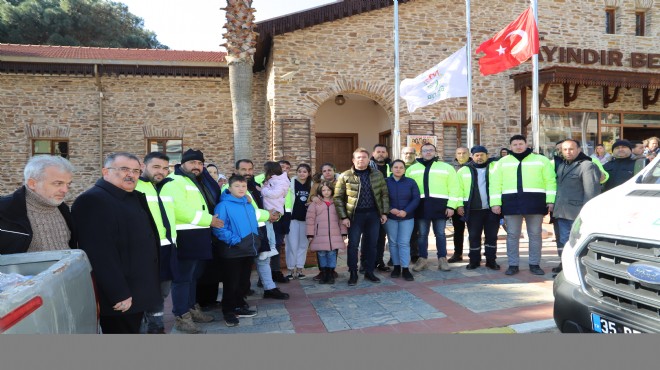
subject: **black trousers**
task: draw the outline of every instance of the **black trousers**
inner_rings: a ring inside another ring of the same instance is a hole
[[[466,226],[465,222],[461,220],[461,216],[459,216],[456,211],[452,217],[452,222],[454,230],[453,245],[454,243],[454,255],[463,255],[464,234]]]
[[[419,223],[415,222],[411,236],[410,247],[410,253],[411,261],[415,258],[419,257],[418,236],[418,224]]]
[[[196,301],[201,306],[206,306],[214,304],[218,300],[219,284],[222,280],[222,262],[220,257],[216,251],[217,247],[214,247],[213,259],[204,262],[203,272],[196,284]]]
[[[380,223],[380,228],[376,245],[376,249],[375,262],[373,268],[377,265],[383,261],[384,255],[385,239],[387,234],[384,225]],[[366,255],[367,253],[363,250],[364,240],[364,234],[360,243],[360,264],[364,266]]]
[[[103,334],[139,334],[141,323],[145,312],[139,312],[137,313],[124,314],[116,315],[100,316],[100,325]]]
[[[222,259],[223,288],[222,295],[222,309],[223,313],[233,313],[235,309],[246,305],[245,297],[250,285],[250,279],[252,264],[255,257],[239,257],[241,258]]]
[[[482,232],[485,236],[484,253],[487,261],[496,260],[497,242],[497,235],[500,226],[499,221],[499,215],[494,214],[490,209],[482,210],[471,210],[469,216],[467,224],[468,228],[470,249],[469,254],[470,263],[479,263],[481,259],[481,242]]]

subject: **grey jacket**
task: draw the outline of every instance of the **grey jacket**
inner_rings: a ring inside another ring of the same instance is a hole
[[[590,158],[581,152],[576,159],[570,163],[563,161],[557,166],[557,193],[553,213],[553,217],[571,220],[576,219],[582,207],[591,199],[600,194],[600,186],[599,181],[600,173],[597,167],[593,163]]]

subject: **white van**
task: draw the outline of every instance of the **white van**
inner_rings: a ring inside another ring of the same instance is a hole
[[[561,332],[570,333],[594,332],[599,333],[660,333],[660,155],[639,173],[625,183],[594,198],[583,207],[571,230],[569,241],[565,246],[562,257],[563,271],[556,278],[553,289],[555,298],[554,309],[554,319]]]

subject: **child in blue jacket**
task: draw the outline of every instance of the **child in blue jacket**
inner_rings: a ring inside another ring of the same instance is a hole
[[[258,225],[254,207],[250,203],[247,193],[247,181],[244,176],[234,175],[228,180],[229,188],[221,193],[221,200],[215,209],[215,213],[224,223],[224,227],[212,229],[214,234],[222,243],[220,254],[222,262],[223,276],[222,310],[226,326],[235,326],[239,324],[239,317],[255,317],[257,312],[249,309],[245,297],[250,284],[250,277],[252,264],[261,243],[258,230]]]

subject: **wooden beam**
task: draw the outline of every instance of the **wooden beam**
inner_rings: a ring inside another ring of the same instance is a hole
[[[570,85],[569,83],[565,83],[563,84],[564,92],[564,106],[567,107],[569,106],[571,102],[576,100],[578,96],[578,92],[579,84],[576,84],[574,87],[573,93],[570,92]]]
[[[655,89],[654,97],[652,98],[650,97],[648,88],[643,88],[642,91],[642,95],[643,109],[647,110],[649,105],[655,105],[657,102],[660,96],[660,89]]]
[[[613,103],[617,101],[620,88],[619,86],[615,87],[614,92],[612,96],[609,95],[609,86],[604,86],[602,87],[603,91],[603,107],[606,108],[608,107],[610,103]]]

